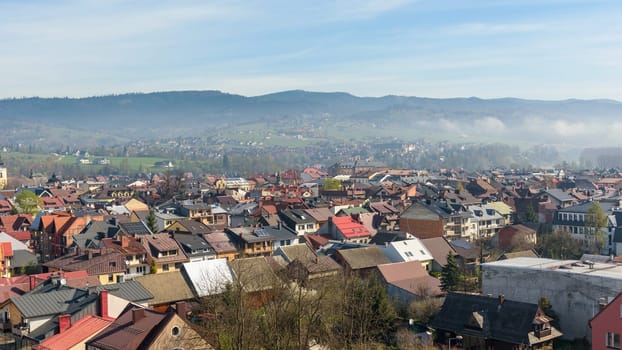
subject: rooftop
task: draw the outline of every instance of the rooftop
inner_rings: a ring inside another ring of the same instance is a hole
[[[517,258],[497,261],[481,264],[485,267],[495,267],[531,270],[549,270],[561,273],[574,274],[582,274],[595,276],[614,279],[622,279],[622,265],[599,263],[588,264],[587,261],[571,260],[558,260],[543,258],[538,258],[521,257]]]

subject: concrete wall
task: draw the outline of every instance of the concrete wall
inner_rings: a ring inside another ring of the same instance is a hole
[[[541,297],[546,296],[549,300],[555,312],[559,315],[561,330],[565,339],[584,338],[591,339],[591,332],[588,322],[599,310],[599,298],[615,297],[622,289],[622,278],[610,278],[589,273],[574,273],[564,269],[532,269],[508,266],[493,266],[484,264],[482,288],[484,294],[498,295],[503,294],[509,300],[533,303],[538,303]]]

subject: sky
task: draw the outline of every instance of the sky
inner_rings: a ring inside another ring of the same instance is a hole
[[[477,96],[483,98],[514,97],[536,99],[622,99],[622,0],[422,0],[244,1],[70,0],[1,0],[0,5],[0,98],[35,96],[80,97],[121,93],[181,90],[216,90],[249,96],[294,89],[331,92],[344,91],[359,96],[405,95],[441,98]]]

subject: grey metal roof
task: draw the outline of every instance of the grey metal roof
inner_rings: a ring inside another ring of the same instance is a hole
[[[111,294],[118,297],[132,302],[136,302],[149,300],[154,297],[143,285],[136,281],[132,280],[115,284],[102,285],[92,288],[99,292],[103,290],[107,290]]]
[[[66,312],[70,306],[70,302],[78,296],[85,293],[77,289],[62,289],[44,293],[30,293],[17,297],[10,298],[11,300],[24,317],[27,318],[37,317],[49,315],[54,315]]]
[[[30,265],[37,265],[38,261],[35,255],[26,250],[13,250],[13,257],[11,261],[11,268],[18,268]]]

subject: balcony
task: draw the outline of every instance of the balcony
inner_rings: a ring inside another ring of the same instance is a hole
[[[551,328],[545,328],[541,329],[536,329],[534,332],[535,336],[539,338],[540,338],[552,335],[551,334]]]

